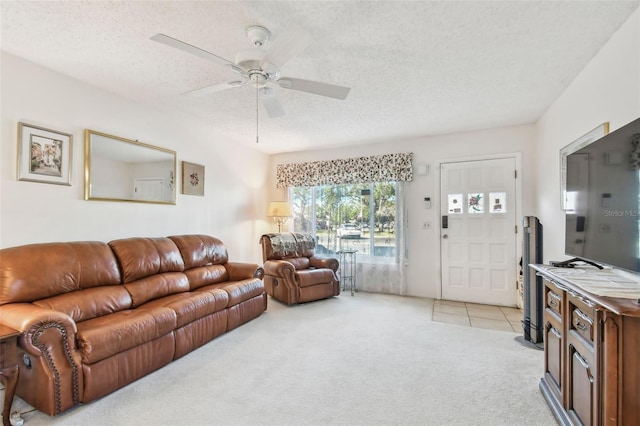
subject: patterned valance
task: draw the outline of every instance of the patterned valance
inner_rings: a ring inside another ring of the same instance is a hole
[[[276,170],[277,188],[283,188],[290,187],[378,182],[399,181],[409,181],[413,179],[412,161],[413,153],[397,153],[383,155],[301,163],[279,164]]]

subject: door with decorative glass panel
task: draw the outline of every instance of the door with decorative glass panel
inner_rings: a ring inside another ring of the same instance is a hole
[[[517,279],[515,195],[516,191],[515,158],[494,159],[441,164],[441,241],[442,299],[505,306],[516,306]]]

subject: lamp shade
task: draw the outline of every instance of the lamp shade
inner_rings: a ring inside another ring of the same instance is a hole
[[[291,208],[288,202],[284,201],[275,201],[270,203],[268,208],[267,217],[291,217],[293,216]]]

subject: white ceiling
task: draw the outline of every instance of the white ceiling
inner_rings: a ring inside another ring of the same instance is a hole
[[[214,125],[220,137],[270,153],[305,150],[529,123],[535,122],[638,6],[639,1],[341,1],[90,1],[13,2],[2,0],[1,6],[1,49],[131,99],[165,110],[191,114]],[[227,68],[150,40],[155,33],[164,33],[233,61],[237,51],[250,46],[244,31],[250,24],[268,27],[274,38],[294,24],[303,28],[314,38],[311,45],[280,68],[283,75],[351,87],[351,92],[345,101],[274,87],[275,92],[287,115],[270,120],[260,105],[260,143],[256,144],[256,91],[248,85],[201,97],[187,97],[179,94],[193,89],[234,80],[237,76]]]

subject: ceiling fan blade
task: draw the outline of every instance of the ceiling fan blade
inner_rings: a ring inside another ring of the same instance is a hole
[[[270,89],[266,91],[263,90],[263,94],[262,101],[264,106],[267,111],[268,116],[271,118],[275,118],[280,117],[286,115],[280,103],[273,93]]]
[[[242,69],[235,65],[234,63],[212,53],[187,43],[160,33],[149,38],[152,40],[200,57],[220,65],[226,66],[236,72],[243,73]]]
[[[198,96],[205,95],[222,91],[228,89],[241,86],[245,84],[249,80],[245,80],[241,81],[235,81],[217,84],[204,87],[196,89],[182,93],[182,95],[189,96]]]
[[[301,91],[337,99],[344,100],[348,95],[351,88],[307,80],[288,77],[283,77],[277,81],[280,87],[287,89]]]
[[[288,60],[308,47],[312,40],[311,35],[299,27],[296,26],[288,29],[276,39],[262,60],[260,65],[271,64],[277,69],[281,68]]]

